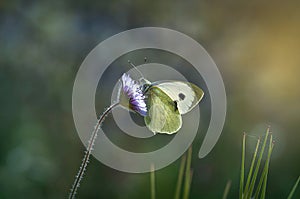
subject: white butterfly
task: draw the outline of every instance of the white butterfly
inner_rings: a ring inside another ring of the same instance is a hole
[[[163,133],[172,134],[177,132],[181,128],[182,124],[182,120],[181,115],[187,113],[193,109],[200,101],[203,97],[204,93],[199,87],[194,84],[189,82],[175,81],[160,81],[152,83],[145,79],[141,79],[142,89],[144,94],[147,98],[146,103],[148,112],[144,119],[147,127],[154,133]]]

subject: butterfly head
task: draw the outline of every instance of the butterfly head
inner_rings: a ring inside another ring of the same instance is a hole
[[[150,81],[144,78],[140,78],[139,81],[140,86],[141,84],[140,89],[142,90],[143,94],[145,94],[151,86],[152,84]]]

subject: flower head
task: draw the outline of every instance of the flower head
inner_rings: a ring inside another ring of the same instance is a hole
[[[124,73],[121,78],[122,86],[120,93],[120,104],[128,108],[133,111],[137,112],[138,113],[142,116],[146,116],[147,114],[147,109],[145,101],[145,97],[141,89],[141,86],[128,75],[129,74]]]

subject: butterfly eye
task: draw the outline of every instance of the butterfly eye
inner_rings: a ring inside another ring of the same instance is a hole
[[[143,92],[144,93],[149,89],[150,85],[148,84],[143,84],[141,87],[141,89]]]

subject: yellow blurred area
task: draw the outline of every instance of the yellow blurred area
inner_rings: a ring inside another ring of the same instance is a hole
[[[225,68],[222,70],[226,71],[237,80],[239,89],[235,95],[244,95],[248,104],[256,109],[274,114],[283,119],[295,120],[300,113],[300,105],[299,101],[300,93],[299,85],[300,67],[300,58],[299,54],[300,50],[300,25],[299,20],[300,16],[299,12],[293,12],[289,10],[283,13],[280,7],[270,12],[265,12],[256,15],[254,19],[243,21],[231,28],[223,38],[221,48],[219,45],[216,57],[220,56]]]

